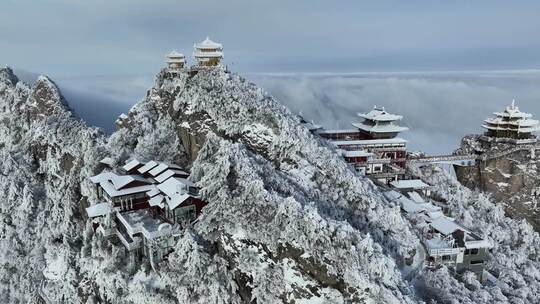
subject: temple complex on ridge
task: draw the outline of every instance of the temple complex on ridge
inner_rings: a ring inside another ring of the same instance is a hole
[[[405,173],[405,168],[407,160],[406,140],[398,137],[399,133],[409,129],[398,124],[402,116],[389,113],[383,108],[374,107],[370,112],[357,114],[364,121],[351,123],[354,128],[342,130],[325,130],[300,116],[300,122],[311,132],[328,140],[338,148],[337,152],[361,174],[366,175],[379,184],[380,188],[386,190],[385,194],[386,198],[399,204],[402,211],[416,223],[423,227],[421,231],[421,241],[425,251],[424,257],[426,268],[435,269],[445,264],[457,273],[472,271],[480,281],[484,281],[486,277],[484,269],[491,243],[458,223],[452,218],[444,215],[444,205],[432,194],[432,186],[417,178]],[[405,263],[412,267],[415,260],[405,259]]]
[[[347,162],[353,165],[357,171],[363,174],[369,175],[382,182],[387,183],[392,180],[396,180],[405,173],[406,153],[406,140],[401,138],[397,137],[400,132],[407,131],[407,127],[398,126],[398,122],[404,117],[400,115],[391,114],[383,108],[376,107],[368,113],[359,113],[358,115],[364,121],[352,123],[354,129],[336,130],[317,130],[316,133],[329,141],[342,151],[341,153]]]
[[[174,50],[166,56],[166,71],[177,74],[181,72],[194,73],[203,68],[207,68],[222,67],[221,60],[224,58],[223,47],[221,43],[213,42],[208,36],[204,41],[194,44],[194,50],[193,55],[196,61],[196,65],[187,68],[185,55],[175,50]]]
[[[517,144],[534,143],[538,140],[534,133],[540,131],[540,121],[532,119],[532,114],[523,112],[522,113],[516,105],[514,100],[511,105],[506,107],[503,112],[494,112],[495,116],[485,120],[482,126],[486,131],[482,139],[491,142],[505,142]]]
[[[194,56],[197,60],[198,66],[205,67],[211,67],[220,65],[220,61],[224,58],[223,52],[223,48],[222,44],[210,40],[208,36],[204,41],[194,44]]]
[[[105,236],[121,243],[132,264],[136,264],[142,261],[143,257],[149,262],[153,269],[172,252],[175,243],[184,228],[193,222],[207,203],[201,200],[198,189],[189,179],[189,174],[177,165],[154,161],[142,162],[135,159],[126,162],[124,166],[117,168],[113,167],[114,160],[107,158],[100,162],[103,171],[97,175],[90,177],[90,181],[95,185],[97,201],[86,209],[88,217],[92,220],[95,229]]]

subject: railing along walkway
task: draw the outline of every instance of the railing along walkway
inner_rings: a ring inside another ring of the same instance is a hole
[[[416,163],[431,163],[449,161],[471,161],[476,159],[477,157],[476,155],[472,155],[468,154],[469,155],[440,155],[434,156],[416,157],[412,157],[408,159],[409,162]]]

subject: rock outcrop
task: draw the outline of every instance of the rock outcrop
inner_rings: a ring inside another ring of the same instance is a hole
[[[472,189],[477,189],[491,195],[494,200],[503,205],[510,216],[520,219],[524,218],[534,226],[536,230],[540,232],[540,159],[538,155],[540,151],[540,145],[519,145],[500,143],[489,143],[481,140],[479,136],[472,136],[463,137],[458,153],[474,154],[480,156],[473,167],[455,167],[457,179],[464,185]]]
[[[77,257],[80,250],[85,222],[79,206],[82,199],[80,183],[91,171],[92,166],[102,155],[105,142],[101,132],[87,126],[73,115],[55,84],[46,77],[41,76],[32,87],[20,81],[10,68],[2,68],[0,73],[0,183],[2,190],[0,211],[0,303],[28,303],[36,300],[46,285],[51,292],[51,300],[57,302],[74,302],[68,299],[77,299],[80,261]]]

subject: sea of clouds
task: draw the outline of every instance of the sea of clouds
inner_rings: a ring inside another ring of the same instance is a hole
[[[435,72],[323,74],[246,74],[247,78],[259,85],[296,113],[302,113],[305,118],[320,124],[327,128],[349,128],[351,122],[358,120],[356,113],[368,111],[375,105],[385,107],[388,111],[405,116],[401,123],[411,129],[401,135],[409,141],[410,150],[422,150],[428,153],[449,153],[457,147],[463,135],[482,132],[481,124],[492,112],[501,110],[514,99],[521,109],[540,117],[540,70],[522,70],[518,71]],[[123,75],[113,76],[103,76],[59,78],[55,80],[62,90],[64,95],[78,114],[90,124],[103,128],[107,132],[114,131],[114,122],[120,113],[126,113],[134,104],[142,99],[153,82],[153,77],[134,75]]]
[[[349,128],[352,121],[358,120],[356,113],[370,111],[375,105],[382,106],[390,112],[403,115],[402,124],[410,128],[410,132],[405,132],[402,136],[409,140],[409,145],[412,150],[422,150],[429,153],[447,153],[456,149],[463,135],[482,132],[481,124],[492,112],[501,110],[514,99],[521,109],[540,117],[540,71],[536,70],[521,71],[454,72],[408,73],[332,74],[306,75],[253,75],[249,77],[296,112],[301,112],[306,119],[315,121],[327,128]]]

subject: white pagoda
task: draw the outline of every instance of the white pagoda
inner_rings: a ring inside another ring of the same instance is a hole
[[[513,100],[511,105],[506,107],[504,111],[500,112],[494,112],[495,117],[492,117],[485,120],[482,126],[487,130],[485,134],[488,139],[496,140],[499,139],[505,139],[519,143],[527,143],[536,141],[536,135],[533,133],[540,131],[540,121],[532,119],[532,114],[523,112],[520,111]]]
[[[352,125],[368,135],[372,139],[378,139],[393,138],[397,136],[400,132],[406,131],[409,129],[406,127],[399,126],[397,122],[401,120],[404,117],[400,115],[391,114],[385,111],[384,107],[378,109],[375,105],[374,109],[367,113],[358,113],[358,116],[364,119],[364,121],[356,123],[352,123]]]
[[[185,57],[184,55],[180,53],[175,50],[174,50],[169,54],[168,54],[166,58],[167,58],[166,62],[170,71],[177,71],[184,68],[186,62]]]
[[[221,60],[224,57],[222,44],[213,41],[208,37],[203,41],[194,45],[194,56],[197,60],[199,66],[209,67],[218,66]]]

